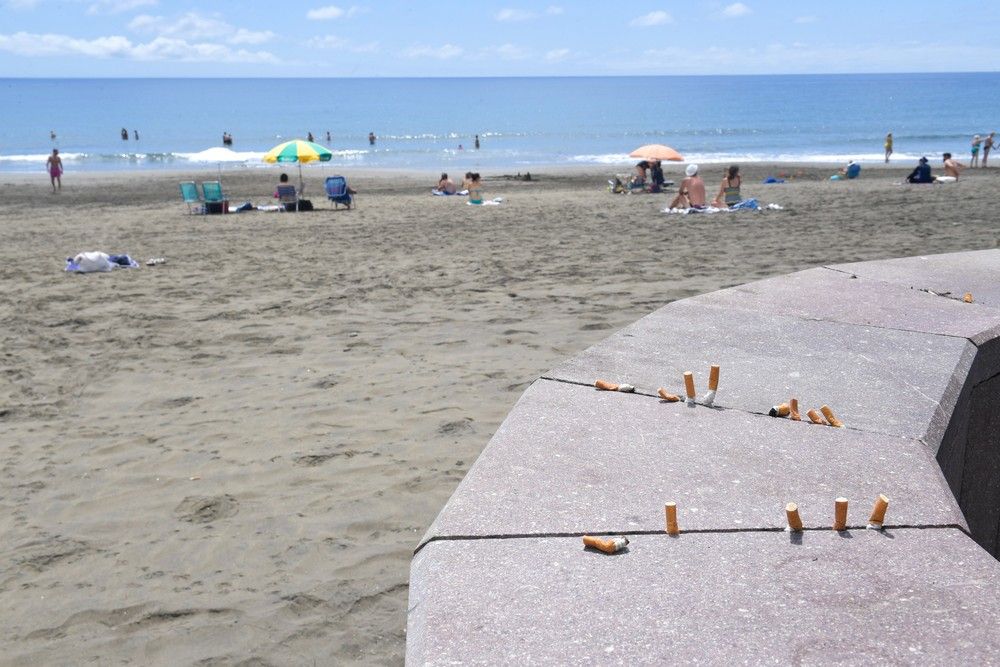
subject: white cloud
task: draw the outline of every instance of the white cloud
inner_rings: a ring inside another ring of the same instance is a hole
[[[349,40],[332,35],[323,35],[325,36],[311,38],[306,44],[311,48],[345,51],[355,53],[375,53],[379,51],[379,42],[355,43]]]
[[[749,7],[741,2],[736,2],[725,7],[722,12],[723,17],[728,18],[735,18],[748,15],[753,12]]]
[[[13,34],[0,34],[0,50],[23,56],[77,55],[98,58],[118,58],[143,61],[158,60],[239,63],[275,63],[279,60],[271,53],[264,51],[235,50],[223,44],[192,43],[182,39],[158,37],[147,43],[134,44],[124,36],[108,36],[91,39],[81,39],[59,34],[36,34],[20,32]]]
[[[90,4],[87,10],[87,14],[93,15],[100,14],[115,14],[133,10],[141,7],[154,6],[158,4],[158,0],[96,0]]]
[[[673,22],[673,18],[667,11],[654,11],[642,16],[636,18],[631,21],[629,25],[641,27],[648,27],[666,24]]]
[[[536,16],[533,12],[518,9],[506,8],[496,13],[495,20],[502,22],[513,22],[524,21],[532,19]]]
[[[551,16],[560,15],[564,14],[564,8],[560,6],[549,6],[545,11],[546,14]]]
[[[330,20],[340,18],[346,14],[346,11],[336,6],[332,5],[309,10],[306,15],[309,20]]]
[[[507,60],[523,60],[530,57],[530,53],[526,50],[513,44],[507,43],[496,48],[495,51],[496,55],[502,59]]]
[[[150,33],[161,36],[188,39],[219,39],[230,44],[259,44],[269,41],[276,36],[272,31],[254,31],[243,28],[238,28],[216,17],[202,15],[196,12],[189,12],[177,18],[167,18],[162,16],[140,15],[133,18],[127,26],[132,30],[142,33]]]
[[[559,62],[565,60],[570,54],[570,49],[565,48],[564,48],[547,51],[544,57],[547,62]]]
[[[815,23],[818,19],[814,16],[799,16],[794,19],[794,23],[798,24],[802,24]]]
[[[439,47],[433,47],[420,45],[409,48],[403,54],[410,58],[433,58],[442,60],[453,59],[463,54],[463,48],[450,44],[446,44]]]

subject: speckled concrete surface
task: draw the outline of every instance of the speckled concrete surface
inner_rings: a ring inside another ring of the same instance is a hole
[[[1000,655],[1000,569],[995,561],[958,529],[899,529],[879,533],[872,531],[806,531],[799,540],[781,532],[642,536],[632,537],[629,551],[611,556],[584,549],[580,538],[554,538],[431,542],[417,555],[412,566],[407,659],[410,664],[911,664],[994,664]]]

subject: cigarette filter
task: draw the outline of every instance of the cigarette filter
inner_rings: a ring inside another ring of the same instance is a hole
[[[802,532],[803,526],[796,503],[788,503],[786,506],[786,514],[788,526],[788,529],[793,532]]]
[[[885,515],[889,504],[889,498],[882,494],[880,494],[876,499],[869,521],[869,525],[880,528],[884,522]]]
[[[605,538],[589,536],[583,536],[583,542],[585,546],[593,548],[608,554],[618,553],[628,545],[629,541],[626,537]]]
[[[825,425],[826,423],[822,416],[814,409],[807,410],[807,415],[812,423],[816,424]]]
[[[622,392],[631,393],[635,391],[635,386],[623,383],[618,385],[617,391]]]
[[[676,506],[676,502],[669,502],[665,504],[666,532],[670,535],[678,535],[680,532],[677,521]]]
[[[676,402],[680,400],[679,396],[670,393],[664,388],[658,388],[658,395],[664,400],[668,402]]]
[[[790,419],[796,421],[801,421],[801,415],[799,409],[797,398],[791,398],[789,403],[790,405]]]
[[[966,292],[963,297],[963,301],[966,303],[973,303],[973,296],[971,292]]]
[[[846,530],[847,524],[848,502],[847,498],[840,497],[835,500],[835,518],[833,526],[833,530],[842,531]]]
[[[597,380],[595,383],[595,387],[600,390],[611,391],[616,391],[619,389],[619,385],[603,380]]]
[[[838,428],[844,428],[844,424],[837,418],[833,412],[827,405],[823,405],[820,410],[824,416],[831,426]]]
[[[696,393],[695,389],[693,373],[688,371],[683,373],[687,398],[691,400],[695,399]]]
[[[710,390],[702,397],[702,403],[707,406],[711,406],[714,404],[714,400],[716,395],[716,391]]]
[[[787,417],[790,413],[790,406],[786,402],[771,408],[768,414],[773,417]]]
[[[712,365],[710,368],[710,373],[708,387],[709,385],[709,390],[715,392],[718,388],[719,379],[720,367],[719,365]]]

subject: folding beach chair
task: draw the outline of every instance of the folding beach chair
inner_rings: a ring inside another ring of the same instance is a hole
[[[294,185],[279,185],[277,188],[278,199],[283,211],[294,212],[298,210],[298,196]]]
[[[180,182],[180,190],[184,201],[188,207],[188,213],[191,214],[195,212],[192,208],[192,204],[196,205],[196,210],[199,214],[203,212],[201,205],[201,199],[199,196],[197,186],[195,182]]]
[[[203,182],[202,185],[206,213],[225,213],[227,208],[228,201],[223,193],[221,184],[218,180],[211,182]]]
[[[343,176],[331,176],[326,179],[325,184],[325,189],[329,200],[333,203],[335,208],[344,203],[349,210],[353,202],[353,197],[349,190],[346,180]]]

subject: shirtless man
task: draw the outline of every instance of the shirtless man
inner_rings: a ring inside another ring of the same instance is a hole
[[[58,153],[59,153],[58,149],[53,149],[52,154],[48,157],[46,165],[48,171],[50,175],[53,191],[54,194],[57,189],[57,182],[58,184],[58,189],[61,190],[61,174],[63,170],[61,158]]]
[[[982,167],[986,169],[989,155],[994,145],[995,132],[991,132],[983,141],[982,146],[983,155],[982,160]]]
[[[951,153],[943,153],[943,162],[945,175],[954,177],[958,181],[961,171],[966,166],[954,160]]]
[[[442,173],[436,188],[438,191],[447,195],[452,195],[456,193],[457,189],[455,183],[449,178],[447,173]]]
[[[691,208],[700,209],[706,207],[706,191],[704,182],[698,174],[699,167],[695,164],[690,164],[686,169],[686,173],[687,177],[681,182],[679,192],[668,208]]]

